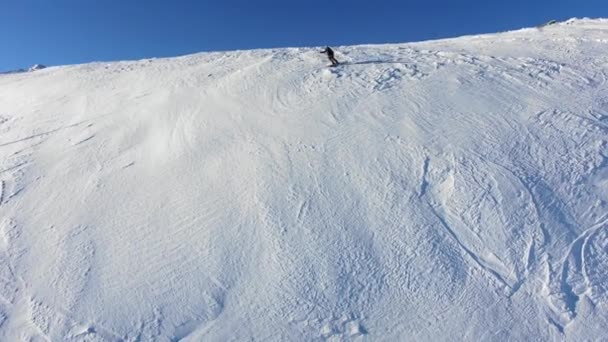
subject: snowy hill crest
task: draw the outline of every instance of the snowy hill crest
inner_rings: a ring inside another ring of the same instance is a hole
[[[604,337],[608,314],[608,20],[579,19],[534,29],[411,44],[340,47],[336,58],[346,64],[332,69],[315,48],[299,48],[198,54],[176,58],[69,66],[0,76],[0,340],[130,341],[319,340],[597,340]]]

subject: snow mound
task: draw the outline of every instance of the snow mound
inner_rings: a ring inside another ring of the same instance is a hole
[[[605,339],[608,309],[608,21],[588,19],[512,32],[410,44],[339,47],[337,58],[345,64],[331,69],[315,47],[198,54],[178,58],[54,67],[43,72],[7,74],[0,77],[0,341],[37,340],[68,341],[382,340],[386,341],[505,340],[579,341]]]

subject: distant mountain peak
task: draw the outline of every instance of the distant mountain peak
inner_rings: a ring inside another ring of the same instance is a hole
[[[29,68],[28,71],[30,72],[38,70],[45,69],[46,67],[45,65],[39,64],[35,64]]]

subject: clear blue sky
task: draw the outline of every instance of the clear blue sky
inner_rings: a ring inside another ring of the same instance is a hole
[[[533,26],[552,19],[562,20],[572,17],[608,17],[608,0],[394,0],[390,1],[374,0],[329,1],[309,0],[289,1],[251,0],[0,0],[0,71],[26,67],[36,63],[55,65],[100,61],[183,55],[192,52],[294,46],[347,45],[353,44],[415,41],[477,33],[484,33]]]

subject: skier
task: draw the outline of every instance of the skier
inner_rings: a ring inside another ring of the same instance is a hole
[[[335,59],[334,55],[334,51],[328,46],[324,50],[319,53],[323,53],[327,54],[328,57],[332,64],[332,66],[336,66],[340,63]]]

